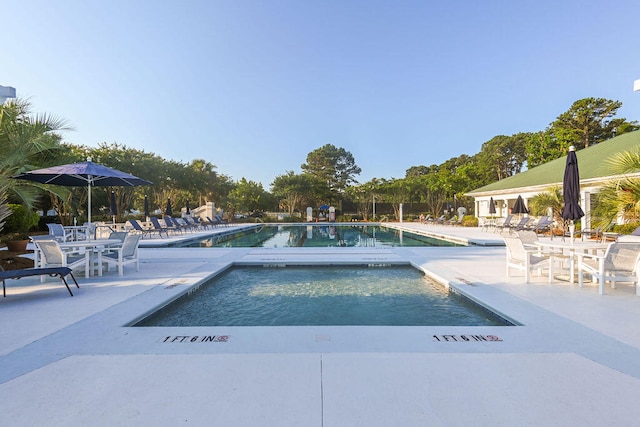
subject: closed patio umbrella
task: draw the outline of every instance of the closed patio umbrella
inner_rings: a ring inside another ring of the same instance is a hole
[[[524,201],[520,195],[519,195],[512,209],[512,214],[526,214],[529,212],[524,203]]]
[[[578,163],[575,151],[575,147],[571,146],[568,153],[565,167],[563,183],[563,193],[564,203],[561,216],[565,222],[570,222],[570,226],[571,238],[573,238],[574,221],[583,217],[584,213],[579,204],[580,192],[580,183]]]
[[[190,215],[190,206],[189,201],[186,201],[186,215]]]
[[[171,198],[168,198],[166,208],[165,215],[170,216],[172,216],[173,215],[171,202],[170,199]]]
[[[144,212],[145,218],[147,221],[150,215],[149,206],[148,196],[146,195],[145,195],[144,200]]]
[[[47,184],[51,184],[72,187],[87,186],[88,192],[88,222],[91,223],[91,188],[95,186],[132,186],[153,185],[153,183],[121,171],[104,166],[93,162],[90,159],[84,162],[69,164],[34,170],[11,177],[17,179],[22,179]]]
[[[115,225],[115,221],[117,214],[117,206],[115,192],[111,190],[110,203],[110,213],[112,216],[113,222]]]
[[[489,214],[494,215],[492,214],[496,214],[496,209],[494,201],[492,197],[490,198],[489,207]]]

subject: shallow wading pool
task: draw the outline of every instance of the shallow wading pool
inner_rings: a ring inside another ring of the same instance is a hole
[[[290,266],[286,267],[233,267],[138,322],[133,326],[304,326],[327,325],[390,326],[509,326],[511,323],[465,297],[454,293],[425,277],[423,273],[410,266],[385,267],[349,266],[345,267],[325,266]]]

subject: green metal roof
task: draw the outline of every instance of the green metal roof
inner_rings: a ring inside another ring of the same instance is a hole
[[[606,177],[611,175],[605,160],[619,152],[626,151],[640,146],[640,131],[634,131],[616,137],[581,150],[576,151],[581,180]],[[467,195],[497,191],[545,185],[562,184],[567,155],[562,157],[526,171],[468,192]]]

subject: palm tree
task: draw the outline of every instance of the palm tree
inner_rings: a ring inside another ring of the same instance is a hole
[[[529,208],[532,215],[547,215],[548,209],[551,208],[553,215],[553,219],[562,224],[562,217],[561,215],[564,202],[561,187],[559,186],[551,186],[546,192],[537,194],[529,202]]]
[[[594,214],[598,219],[593,222],[597,225],[606,227],[615,222],[618,217],[622,217],[625,222],[636,222],[640,221],[640,178],[626,175],[640,172],[640,149],[632,149],[617,154],[607,161],[607,165],[611,175],[616,177],[607,182],[597,194],[598,202],[594,210]]]
[[[0,105],[0,159],[0,232],[4,224],[4,221],[11,212],[6,204],[7,200],[13,198],[20,201],[29,207],[33,204],[42,186],[28,181],[21,181],[10,179],[16,174],[39,167],[45,166],[54,159],[55,152],[61,148],[61,136],[56,131],[69,130],[65,121],[45,114],[33,116],[30,111],[31,104],[27,101],[19,99]]]

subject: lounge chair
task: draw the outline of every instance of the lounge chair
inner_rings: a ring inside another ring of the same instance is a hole
[[[604,282],[611,282],[612,289],[615,289],[615,282],[629,282],[635,284],[636,288],[636,295],[640,296],[640,291],[638,284],[637,264],[640,258],[640,242],[614,242],[609,245],[604,255],[601,256],[589,254],[577,254],[578,260],[578,283],[581,288],[583,285],[585,272],[591,274],[593,280],[598,279],[599,287],[599,294],[604,294]]]
[[[112,264],[118,267],[119,276],[123,276],[123,270],[125,265],[135,263],[136,267],[136,271],[139,271],[139,267],[138,248],[141,235],[137,234],[128,234],[125,238],[121,247],[110,248],[110,252],[103,254],[102,259],[107,265],[107,269]]]
[[[553,255],[547,256],[538,256],[538,249],[528,249],[520,237],[516,234],[512,235],[502,235],[506,245],[506,271],[507,279],[510,275],[510,270],[513,268],[524,271],[525,283],[529,283],[530,279],[531,271],[541,269],[546,267],[548,270],[548,282],[552,283],[552,269]]]
[[[438,218],[433,221],[436,224],[441,224],[441,225],[445,223],[446,221],[446,216],[443,214]]]
[[[209,217],[207,217],[207,218],[211,224],[215,227],[216,227],[219,225],[228,224],[225,220],[224,222],[217,216],[215,216],[213,220]]]
[[[222,214],[217,214],[219,215],[214,215],[214,219],[219,222],[219,223],[223,225],[228,226],[228,221],[224,220]]]
[[[169,216],[165,216],[164,219],[165,224],[167,228],[168,229],[174,231],[174,233],[178,231],[182,233],[186,231],[187,227],[179,223],[176,219]]]
[[[199,224],[202,229],[208,229],[212,226],[206,218],[201,217],[197,217],[197,218],[192,219]]]
[[[532,231],[537,234],[544,233],[551,230],[551,227],[554,221],[548,216],[542,216],[539,220],[532,225],[525,228]]]
[[[174,223],[179,225],[184,228],[185,231],[194,231],[198,225],[194,223],[187,221],[186,217],[184,218],[175,218],[173,219]]]
[[[153,233],[157,233],[161,238],[162,236],[162,231],[154,228],[152,229],[142,227],[137,220],[133,219],[130,219],[129,222],[133,228],[133,229],[136,233],[141,235],[143,239],[145,235],[146,236],[150,236]]]
[[[457,226],[461,225],[464,218],[464,215],[462,215],[458,218],[457,218],[454,216],[450,221],[446,222],[445,226],[446,225]]]
[[[166,227],[167,226],[162,226],[159,221],[158,218],[154,217],[150,217],[149,219],[153,226],[156,231],[161,235],[163,232],[168,236],[169,231],[176,231],[172,228]]]
[[[195,230],[206,228],[206,226],[202,223],[199,221],[190,216],[186,216],[183,218],[186,223],[189,224],[192,229]]]
[[[524,230],[527,228],[527,224],[528,224],[534,219],[531,217],[522,217],[517,223],[513,224],[510,223],[506,228],[510,229],[508,230],[515,231]]]
[[[56,276],[60,278],[66,287],[71,296],[74,296],[65,277],[70,276],[73,280],[77,288],[79,288],[79,286],[74,276],[73,276],[71,268],[67,267],[37,268],[4,271],[0,266],[0,280],[2,280],[3,293],[3,297],[6,297],[6,290],[5,279],[19,279],[24,277],[48,275],[52,277]]]
[[[514,216],[510,214],[508,215],[507,215],[502,223],[495,226],[496,231],[502,231],[506,228],[509,228],[511,224],[511,221],[513,217]]]

